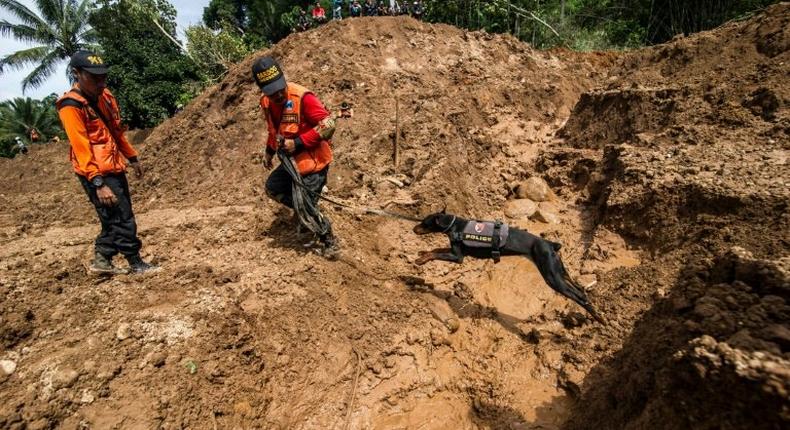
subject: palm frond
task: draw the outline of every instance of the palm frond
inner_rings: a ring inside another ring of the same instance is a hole
[[[95,32],[91,29],[88,21],[93,4],[93,0],[36,0],[35,4],[40,12],[38,16],[18,1],[10,0],[0,0],[0,7],[20,19],[23,23],[15,23],[4,20],[0,21],[0,36],[11,36],[18,40],[37,43],[41,46],[16,52],[0,59],[0,75],[6,66],[16,70],[38,62],[37,67],[22,82],[23,92],[30,87],[37,87],[52,73],[54,65],[61,59],[68,58],[77,51],[86,47],[94,47],[97,39]]]
[[[31,130],[35,129],[41,135],[42,141],[46,141],[50,137],[61,134],[62,130],[56,111],[52,105],[42,100],[35,100],[28,97],[24,98],[19,97],[0,103],[0,140],[17,136],[27,140]]]
[[[98,46],[97,44],[98,40],[98,36],[96,32],[93,28],[83,28],[76,38],[77,40],[81,40],[83,46]]]
[[[40,46],[17,51],[0,59],[0,70],[4,69],[6,66],[16,70],[18,70],[34,63],[42,61],[53,50],[48,46]]]
[[[43,27],[48,26],[46,22],[28,8],[18,1],[10,0],[0,0],[0,9],[4,9],[24,23],[34,27]]]
[[[41,29],[38,29],[28,25],[11,23],[5,20],[0,20],[0,35],[5,37],[10,36],[19,41],[26,42],[45,43],[49,43],[49,38],[45,36],[43,38]]]
[[[46,22],[53,23],[60,23],[64,22],[64,10],[68,8],[68,1],[48,0],[36,0],[36,5],[41,14],[41,16]]]
[[[56,65],[62,59],[57,52],[53,51],[40,60],[40,64],[22,80],[22,90],[24,94],[28,88],[37,88],[53,73]]]

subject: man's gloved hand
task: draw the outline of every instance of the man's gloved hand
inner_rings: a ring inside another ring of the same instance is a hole
[[[273,164],[273,154],[267,153],[266,152],[263,162],[264,167],[268,169],[272,168]]]
[[[117,199],[110,187],[106,185],[104,185],[96,189],[97,196],[101,204],[105,206],[113,206],[117,204]]]

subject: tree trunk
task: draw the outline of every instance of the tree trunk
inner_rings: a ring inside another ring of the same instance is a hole
[[[156,25],[159,30],[183,52],[187,56],[194,61],[194,58],[190,54],[185,48],[185,47],[180,44],[177,39],[173,38],[158,22],[154,17],[151,17],[152,22]]]
[[[565,11],[566,0],[561,0],[561,6],[560,23],[560,27],[564,27]]]

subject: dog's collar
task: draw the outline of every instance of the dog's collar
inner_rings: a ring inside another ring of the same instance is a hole
[[[455,216],[454,214],[453,217],[451,221],[448,226],[442,232],[442,233],[446,233],[447,232],[451,229],[457,218],[456,214]]]

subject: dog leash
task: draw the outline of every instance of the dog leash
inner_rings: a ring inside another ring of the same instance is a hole
[[[370,214],[391,218],[417,222],[421,222],[423,219],[379,208],[375,208],[362,206],[355,206],[345,202],[342,202],[316,192],[310,189],[301,182],[303,181],[293,180],[294,183],[305,191],[318,198],[326,201],[336,206],[347,209],[357,213]],[[291,163],[291,166],[295,166],[293,158],[279,150],[277,155],[280,157],[281,163]]]

